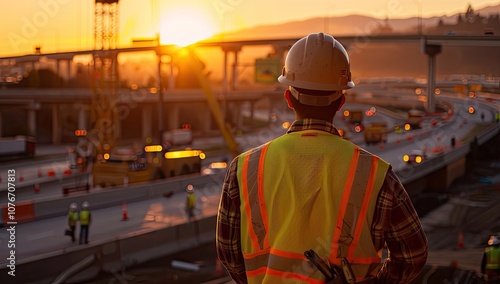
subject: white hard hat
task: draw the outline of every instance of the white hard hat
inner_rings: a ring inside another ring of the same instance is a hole
[[[77,208],[77,204],[73,202],[73,203],[70,204],[70,209],[72,210],[76,210]]]
[[[350,62],[348,55],[344,47],[331,35],[320,33],[314,33],[302,38],[295,43],[288,52],[282,74],[278,79],[279,82],[293,87],[305,89],[324,91],[337,91],[353,88],[354,84],[351,79]],[[339,98],[343,94],[338,91],[335,99]]]
[[[82,208],[86,209],[87,208],[89,207],[89,203],[86,201],[85,200],[82,204]]]
[[[494,235],[490,236],[490,237],[488,241],[488,245],[499,245],[500,243],[500,236]]]
[[[193,193],[194,192],[194,188],[193,185],[189,184],[186,188],[186,191],[189,193]]]

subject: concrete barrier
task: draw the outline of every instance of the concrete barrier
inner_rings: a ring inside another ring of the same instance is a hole
[[[57,279],[64,279],[69,283],[88,281],[97,276],[100,271],[113,272],[157,258],[170,255],[184,250],[193,248],[213,241],[216,228],[216,216],[210,216],[203,219],[168,227],[125,235],[105,241],[95,243],[90,246],[79,246],[39,256],[16,263],[16,270],[15,283],[37,284],[42,283],[52,283]],[[13,278],[7,274],[9,268],[1,267],[0,272],[0,283],[12,283]],[[91,261],[83,264],[80,271],[75,265],[90,257]]]
[[[121,205],[124,201],[128,203],[162,196],[169,192],[183,192],[188,184],[192,184],[195,188],[202,188],[215,181],[219,182],[223,173],[216,175],[189,175],[168,179],[158,180],[142,184],[131,185],[127,187],[122,187],[99,189],[94,188],[88,193],[83,193],[71,195],[63,198],[42,198],[32,201],[26,201],[32,203],[33,215],[29,218],[23,218],[23,222],[34,221],[53,217],[66,215],[70,204],[74,202],[80,204],[84,201],[89,202],[93,209],[98,209],[112,206]],[[7,218],[6,212],[1,212],[2,222],[0,226],[5,224],[4,218]],[[0,205],[1,208],[7,207],[6,203]],[[21,205],[21,202],[16,203]]]

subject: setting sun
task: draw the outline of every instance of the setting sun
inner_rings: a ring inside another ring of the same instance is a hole
[[[160,21],[160,35],[162,44],[175,44],[181,46],[185,46],[206,38],[213,36],[217,31],[217,26],[207,12],[201,7],[192,5],[190,6],[178,6],[174,7],[168,11],[161,14]]]

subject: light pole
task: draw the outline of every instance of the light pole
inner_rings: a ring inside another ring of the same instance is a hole
[[[422,35],[423,31],[422,20],[422,5],[421,1],[417,0],[413,0],[413,1],[418,7],[418,19],[417,17],[418,31],[419,35]]]

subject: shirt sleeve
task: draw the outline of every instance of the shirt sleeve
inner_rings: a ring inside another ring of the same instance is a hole
[[[377,276],[381,283],[408,283],[413,279],[418,276],[427,261],[428,251],[428,245],[427,238],[423,229],[418,215],[406,191],[394,172],[391,167],[390,168],[378,197],[377,210],[374,217],[380,221],[373,224],[379,223],[379,227],[374,230],[375,245],[381,246],[385,240],[389,254]]]
[[[225,267],[233,279],[237,283],[247,283],[243,254],[241,250],[240,225],[240,203],[239,190],[237,178],[237,168],[238,158],[235,158],[231,163],[224,180],[218,212],[216,234],[216,249],[218,258]]]

